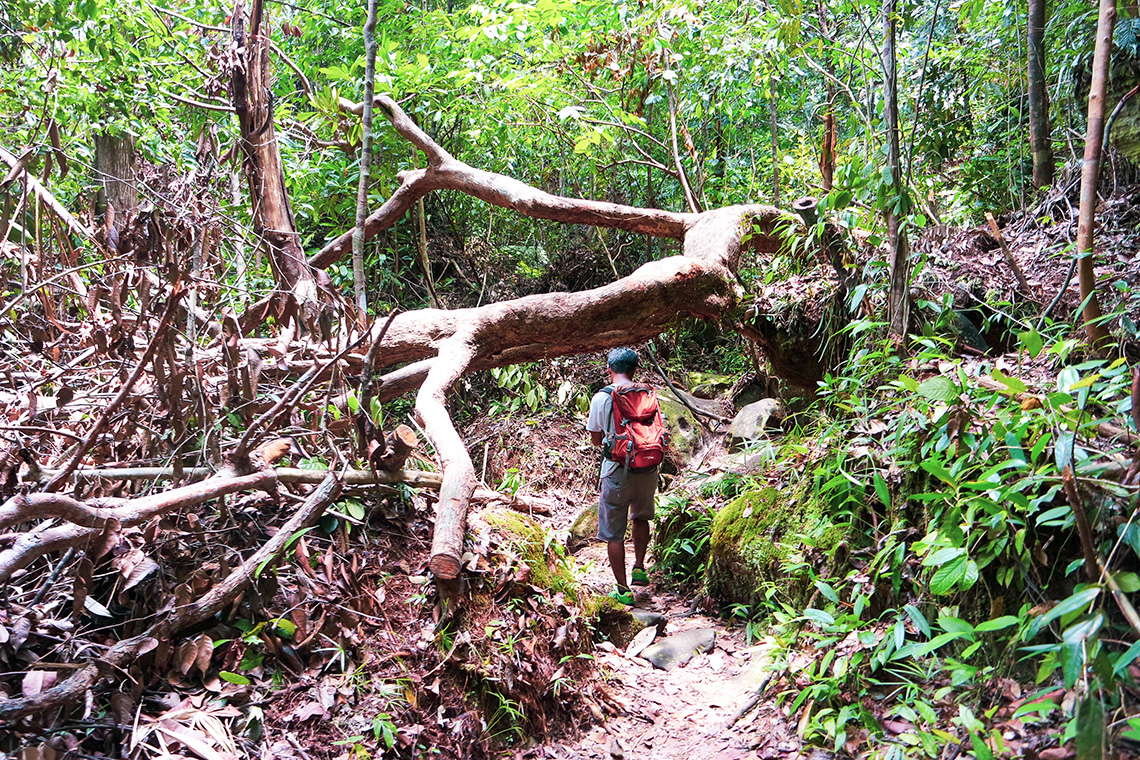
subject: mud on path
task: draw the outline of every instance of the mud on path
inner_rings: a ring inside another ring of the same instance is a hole
[[[557,742],[532,748],[521,757],[573,759],[612,758],[660,760],[666,758],[741,760],[755,758],[795,758],[803,756],[795,725],[788,724],[783,707],[776,704],[774,690],[765,690],[759,702],[731,726],[726,725],[754,698],[767,679],[768,643],[745,646],[742,631],[729,629],[722,619],[691,611],[693,604],[656,584],[636,590],[636,608],[658,612],[667,617],[667,635],[698,628],[716,629],[715,648],[707,654],[697,654],[688,663],[667,671],[656,669],[641,657],[630,657],[606,642],[595,651],[599,672],[624,712],[593,728],[573,741]],[[598,593],[607,593],[614,583],[602,543],[593,541],[575,554],[585,584]],[[627,568],[633,565],[632,548],[627,545]]]

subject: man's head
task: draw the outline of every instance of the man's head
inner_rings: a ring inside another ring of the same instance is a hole
[[[607,356],[607,366],[613,373],[631,377],[637,369],[639,365],[639,358],[636,352],[630,348],[623,347],[612,349]]]

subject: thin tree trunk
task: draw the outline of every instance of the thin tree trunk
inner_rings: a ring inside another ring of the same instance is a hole
[[[100,213],[106,213],[108,208],[113,209],[111,225],[117,221],[120,227],[127,221],[127,216],[137,210],[138,196],[136,181],[136,163],[135,140],[133,136],[125,135],[97,134],[94,139],[95,147],[95,167],[100,188],[98,193],[97,208]]]
[[[367,282],[364,267],[365,222],[368,214],[368,191],[372,160],[374,87],[376,46],[374,34],[377,21],[376,0],[368,0],[368,15],[363,30],[366,58],[362,123],[362,142],[355,229],[353,235],[352,263],[358,318],[362,324],[367,324]]]
[[[1101,321],[1102,314],[1097,295],[1094,252],[1094,228],[1105,113],[1105,101],[1114,27],[1116,18],[1116,0],[1100,0],[1091,83],[1089,94],[1087,129],[1082,174],[1077,242],[1077,254],[1079,258],[1079,279],[1085,329],[1090,343],[1101,348],[1109,339],[1109,332]]]
[[[1035,188],[1050,187],[1053,181],[1054,167],[1051,143],[1051,125],[1049,111],[1048,89],[1045,73],[1045,59],[1044,31],[1047,21],[1046,0],[1028,0],[1028,90],[1030,129],[1030,139],[1033,158],[1033,183]]]
[[[264,19],[263,0],[254,0],[250,9],[248,35],[245,26],[245,0],[236,0],[231,22],[236,49],[245,53],[235,61],[231,74],[231,93],[240,128],[243,165],[248,184],[254,231],[268,252],[279,291],[296,305],[299,319],[311,332],[319,334],[320,300],[317,279],[304,254],[289,200],[274,122],[274,107],[269,66],[270,46],[268,23]]]
[[[415,209],[417,228],[416,236],[417,258],[423,271],[430,302],[433,308],[440,308],[441,304],[436,291],[427,246],[426,215],[422,196],[417,202]]]
[[[893,194],[900,195],[904,192],[901,181],[896,48],[896,18],[897,0],[884,0],[884,45],[882,54],[884,73],[885,118],[887,131],[888,165],[892,180]],[[887,228],[890,269],[890,284],[888,302],[890,329],[895,336],[905,336],[909,323],[909,247],[905,228],[901,224],[893,202],[888,204],[884,213]]]
[[[833,186],[837,149],[837,125],[835,113],[836,88],[834,83],[835,73],[833,59],[828,55],[824,61],[824,69],[829,77],[827,84],[827,104],[824,119],[824,127],[820,153],[819,165],[821,173],[821,185],[824,193],[830,192]],[[817,7],[821,34],[825,40],[832,41],[832,28],[825,3],[820,2]]]
[[[773,205],[780,206],[780,184],[779,161],[778,122],[778,110],[776,98],[776,80],[774,74],[770,74],[769,79],[770,96],[769,101],[769,109],[773,171]]]
[[[837,135],[835,116],[833,109],[834,90],[829,98],[828,109],[824,119],[824,128],[820,159],[821,179],[822,188],[825,193],[830,191],[833,186],[836,161]]]

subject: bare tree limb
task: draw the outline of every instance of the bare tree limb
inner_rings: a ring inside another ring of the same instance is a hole
[[[435,142],[388,96],[380,95],[376,99],[398,133],[426,154],[429,162],[428,168],[399,172],[400,186],[379,209],[368,216],[364,234],[369,238],[390,227],[409,210],[416,201],[428,192],[441,189],[459,189],[492,205],[512,209],[526,216],[562,222],[616,228],[647,235],[680,239],[695,220],[695,215],[640,208],[611,203],[566,198],[541,191],[513,178],[477,169],[457,160]],[[312,266],[324,268],[351,252],[352,231],[333,240],[308,260]]]
[[[104,529],[109,521],[115,520],[125,525],[138,524],[174,507],[189,507],[227,494],[254,489],[272,490],[276,486],[277,477],[274,471],[269,470],[250,475],[228,478],[212,478],[201,483],[170,490],[155,495],[133,499],[119,499],[101,500],[95,507],[65,495],[56,493],[39,493],[15,496],[0,505],[0,529],[34,519],[60,518],[79,526],[100,530]],[[4,564],[0,560],[0,573]]]
[[[342,486],[331,472],[318,488],[310,494],[294,516],[268,541],[221,582],[195,602],[178,608],[140,635],[117,642],[97,660],[90,662],[65,681],[32,697],[0,700],[0,719],[9,722],[80,700],[87,690],[97,685],[99,681],[153,648],[161,641],[169,641],[181,631],[207,620],[233,601],[237,594],[250,583],[258,571],[281,554],[297,532],[314,523],[339,494]]]
[[[77,518],[80,524],[54,525],[47,521],[29,531],[17,535],[11,547],[0,552],[0,583],[7,582],[14,572],[25,567],[37,558],[62,549],[92,542],[105,530],[113,529],[116,522],[120,528],[133,527],[177,507],[192,506],[223,495],[254,488],[271,489],[277,480],[273,470],[242,477],[217,477],[195,484],[130,501],[109,509],[94,509],[55,494],[34,494],[27,497],[16,497],[3,505],[5,525],[35,517],[41,508],[50,512]],[[12,503],[17,499],[27,499],[22,503]]]
[[[82,458],[108,426],[112,417],[132,390],[135,384],[150,364],[157,347],[163,343],[177,310],[178,303],[186,290],[177,282],[168,298],[167,305],[151,340],[135,368],[115,397],[107,404],[96,423],[82,443],[75,448],[70,457],[57,474],[49,481],[44,490],[50,492],[58,490],[71,472],[75,470]]]

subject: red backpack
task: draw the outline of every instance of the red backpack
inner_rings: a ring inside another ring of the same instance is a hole
[[[612,400],[615,439],[607,455],[609,459],[621,463],[628,469],[635,472],[651,470],[662,462],[668,443],[668,432],[664,424],[655,390],[645,385],[631,384],[618,388],[608,386],[602,390],[609,394]]]

